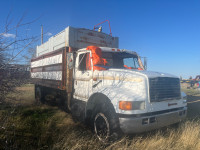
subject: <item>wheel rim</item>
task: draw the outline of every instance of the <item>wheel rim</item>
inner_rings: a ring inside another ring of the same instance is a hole
[[[95,132],[97,136],[99,139],[99,140],[104,141],[106,141],[108,138],[110,134],[110,131],[108,119],[106,117],[103,113],[98,113],[95,117],[94,124]]]

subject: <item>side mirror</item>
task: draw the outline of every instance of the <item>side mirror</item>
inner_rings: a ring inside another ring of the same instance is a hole
[[[73,67],[74,62],[73,53],[67,53],[67,67],[70,69],[74,68]]]
[[[143,64],[144,70],[147,70],[147,58],[145,57],[141,57],[142,62]]]

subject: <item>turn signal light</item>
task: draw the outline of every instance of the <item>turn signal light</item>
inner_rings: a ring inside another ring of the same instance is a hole
[[[132,110],[132,102],[128,101],[119,101],[119,109],[124,110]]]

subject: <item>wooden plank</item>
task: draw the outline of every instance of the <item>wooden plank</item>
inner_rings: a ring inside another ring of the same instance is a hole
[[[37,61],[42,59],[54,56],[62,53],[63,49],[66,49],[64,47],[62,48],[57,50],[47,53],[35,58],[31,59],[31,62]]]
[[[31,72],[47,72],[58,71],[62,71],[62,63],[58,63],[60,64],[56,64],[44,66],[31,68]]]

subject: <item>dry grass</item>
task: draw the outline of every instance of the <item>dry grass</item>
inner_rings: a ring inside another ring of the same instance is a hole
[[[200,139],[199,122],[192,122],[186,121],[186,122],[180,125],[178,129],[173,128],[169,128],[164,131],[160,130],[155,133],[156,134],[151,134],[147,135],[147,136],[129,140],[124,139],[117,143],[115,143],[107,148],[108,149],[129,149],[142,150],[140,149],[149,150],[153,150],[157,149],[162,150],[188,150],[188,149],[195,150],[199,150],[200,148]]]
[[[34,103],[33,85],[27,85],[22,87],[18,87],[16,92],[8,95],[6,100],[7,104],[0,105],[0,149],[52,149],[56,150],[65,149],[72,149],[76,150],[81,149],[102,149],[113,150],[117,149],[122,150],[127,149],[142,150],[140,149],[149,150],[156,150],[154,149],[163,150],[200,150],[200,123],[198,117],[200,110],[197,108],[193,110],[194,106],[190,104],[189,114],[193,116],[195,119],[188,118],[186,121],[178,125],[138,135],[134,135],[123,138],[119,141],[106,145],[98,141],[93,135],[92,131],[83,125],[72,120],[71,115],[62,111],[57,107],[42,105],[39,106]],[[198,102],[194,105],[197,106]]]

